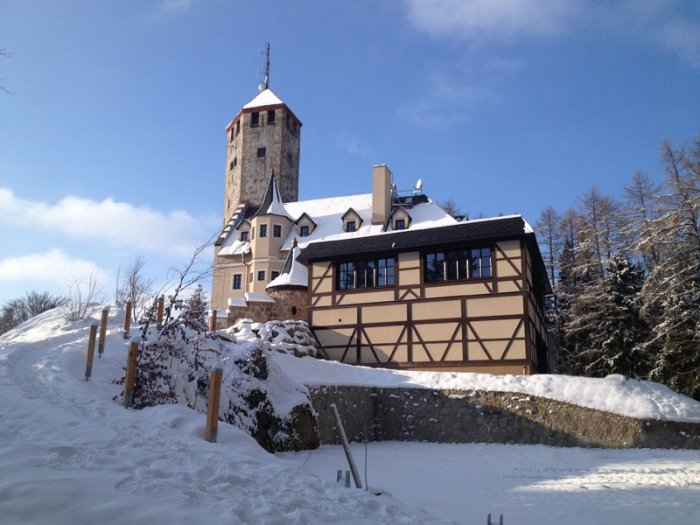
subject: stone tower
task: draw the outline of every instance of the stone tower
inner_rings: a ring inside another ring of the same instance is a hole
[[[226,170],[223,224],[226,224],[241,203],[246,201],[255,206],[261,204],[271,176],[274,172],[283,202],[298,201],[299,160],[300,150],[300,131],[302,124],[296,116],[270,89],[267,79],[260,86],[258,95],[241,109],[237,116],[227,125]]]

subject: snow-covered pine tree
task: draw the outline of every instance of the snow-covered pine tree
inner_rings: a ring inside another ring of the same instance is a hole
[[[649,241],[657,247],[660,261],[651,271],[644,288],[644,299],[645,313],[654,323],[655,340],[661,347],[650,377],[692,397],[700,400],[700,136],[689,149],[684,147],[676,150],[668,143],[662,144],[662,158],[667,175],[666,188],[668,193],[660,198],[661,214],[652,223],[654,227]]]
[[[597,330],[592,331],[590,337],[590,355],[592,359],[586,367],[586,376],[603,377],[610,374],[620,374],[630,377],[644,377],[648,371],[650,362],[645,343],[649,335],[649,330],[640,313],[640,294],[644,280],[644,273],[640,265],[631,263],[625,255],[616,255],[611,258],[600,303],[601,308],[597,315]]]

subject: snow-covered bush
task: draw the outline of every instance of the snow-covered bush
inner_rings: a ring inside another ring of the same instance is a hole
[[[210,373],[217,367],[222,368],[222,383],[219,418],[248,432],[267,450],[274,451],[313,448],[319,444],[313,412],[306,389],[290,380],[284,372],[271,366],[267,358],[270,352],[276,351],[275,345],[259,338],[252,329],[240,333],[240,338],[230,334],[207,331],[203,296],[196,294],[188,301],[170,301],[165,321],[160,329],[150,323],[143,324],[142,337],[134,396],[134,407],[139,408],[168,403],[183,403],[200,412],[206,412]]]

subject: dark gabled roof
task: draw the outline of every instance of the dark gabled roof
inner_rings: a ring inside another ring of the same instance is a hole
[[[277,213],[269,211],[275,202],[281,205],[282,201],[277,184],[275,175],[273,170],[262,202],[258,210],[253,216],[254,217],[258,215],[278,215]]]
[[[402,230],[397,232],[332,241],[319,241],[308,244],[302,251],[296,260],[305,263],[317,260],[324,260],[350,256],[360,256],[373,254],[414,250],[433,247],[440,248],[481,242],[520,238],[524,239],[533,258],[536,285],[542,286],[544,293],[552,293],[546,270],[534,233],[526,231],[525,221],[519,216],[474,221],[439,227],[413,230]]]
[[[394,233],[366,236],[334,241],[319,241],[311,243],[305,247],[297,260],[308,261],[335,258],[341,256],[367,254],[378,252],[401,251],[462,243],[520,237],[525,235],[525,223],[520,216],[470,222],[440,227],[411,230],[404,230]]]

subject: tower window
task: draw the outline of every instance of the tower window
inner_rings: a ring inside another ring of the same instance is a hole
[[[280,238],[281,238],[282,230],[282,229],[281,225],[276,224],[274,225],[273,226],[273,237]]]
[[[240,274],[234,274],[233,277],[232,288],[237,290],[242,288],[242,275]]]
[[[234,138],[234,129],[232,126],[230,133],[230,141],[233,142]]]
[[[301,226],[300,229],[300,236],[303,237],[309,236],[309,226]]]
[[[260,227],[260,237],[262,238],[267,236],[267,225],[265,224],[261,224]]]
[[[232,161],[230,161],[229,168],[230,170],[234,170],[232,169],[237,166],[237,157],[234,157]]]
[[[267,113],[267,121],[268,125],[276,123],[275,122],[275,110],[268,110]]]
[[[236,123],[236,129],[235,134],[237,137],[240,132],[240,118]]]
[[[260,281],[264,281],[265,279],[265,270],[259,270],[257,274],[257,280]]]
[[[262,147],[257,149],[257,156],[258,158],[262,158],[266,156],[266,148],[264,147]]]
[[[257,127],[259,124],[259,112],[253,112],[251,115],[251,127]]]

